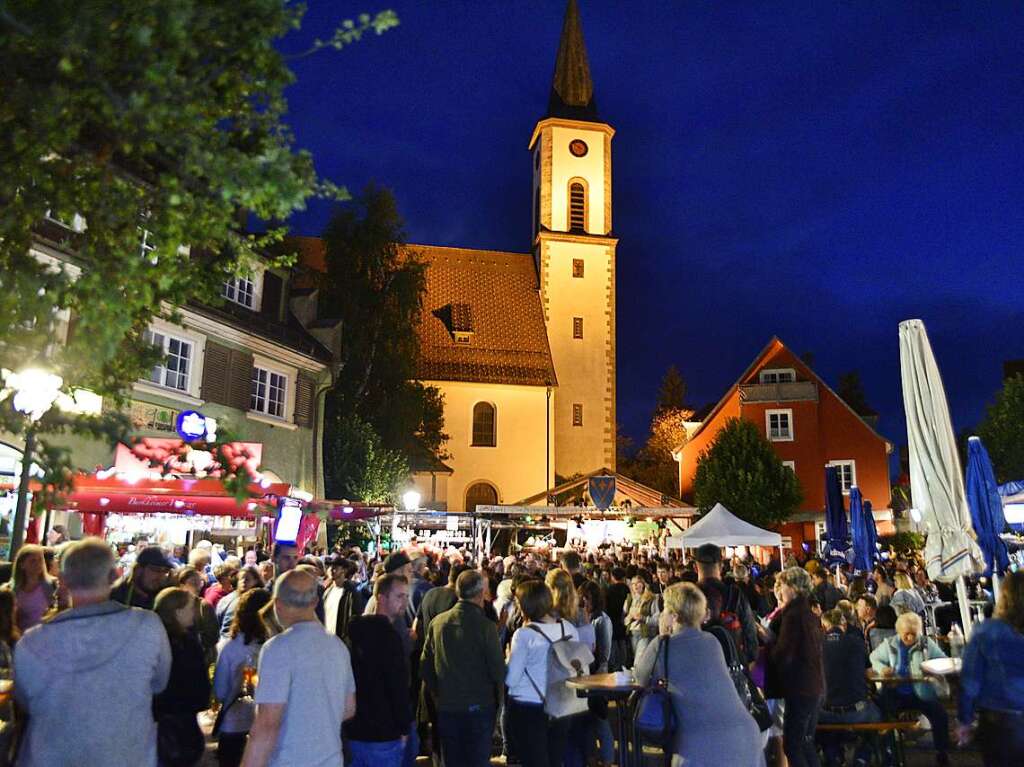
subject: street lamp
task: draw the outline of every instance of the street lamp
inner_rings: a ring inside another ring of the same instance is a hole
[[[407,512],[415,512],[419,509],[419,505],[421,501],[421,494],[415,490],[410,490],[403,494],[403,505]]]
[[[30,368],[7,376],[6,384],[13,392],[12,405],[15,410],[25,415],[29,420],[29,425],[26,430],[18,495],[11,535],[10,557],[12,561],[23,543],[26,523],[27,500],[31,473],[32,455],[35,448],[35,427],[40,418],[51,408],[58,398],[63,381],[60,376],[35,368]]]

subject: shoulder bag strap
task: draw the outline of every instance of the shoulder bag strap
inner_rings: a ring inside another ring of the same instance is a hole
[[[539,697],[542,704],[546,702],[546,698],[544,694],[540,689],[530,674],[528,668],[523,670],[531,685]],[[532,629],[541,636],[551,645],[553,642],[541,629],[531,622],[522,628]]]
[[[550,644],[554,643],[541,629],[531,622],[531,623],[523,627],[526,628],[531,629],[541,636]],[[564,635],[564,626],[563,628],[563,637]]]

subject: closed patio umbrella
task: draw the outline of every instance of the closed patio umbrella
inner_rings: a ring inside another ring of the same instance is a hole
[[[829,465],[825,470],[825,522],[827,547],[826,556],[830,564],[846,561],[845,554],[849,546],[849,527],[844,506],[842,490],[837,468]]]
[[[997,578],[1010,565],[1006,545],[1000,537],[1006,527],[1002,504],[990,458],[980,438],[972,435],[968,442],[968,463],[966,473],[966,491],[972,521],[984,559],[986,573],[991,573]]]
[[[866,572],[871,569],[874,559],[874,549],[871,535],[868,529],[868,523],[864,515],[871,512],[865,508],[860,489],[853,486],[850,491],[850,524],[854,555],[854,565],[855,569]]]
[[[920,511],[927,530],[925,558],[928,575],[933,581],[956,582],[962,620],[965,632],[969,632],[970,613],[964,576],[983,571],[982,554],[973,536],[960,463],[944,388],[923,321],[907,320],[899,324],[901,374],[908,438],[911,488],[914,504]]]
[[[867,549],[870,553],[870,560],[873,565],[878,558],[878,539],[876,523],[873,514],[872,502],[868,500],[863,501],[864,519],[864,524],[867,537]]]

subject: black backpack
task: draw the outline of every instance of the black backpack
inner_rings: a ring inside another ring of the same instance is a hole
[[[708,589],[708,606],[711,617],[704,627],[706,628],[717,627],[728,633],[736,652],[740,658],[748,657],[747,649],[745,645],[742,622],[739,615],[740,609],[740,601],[743,595],[739,588],[733,584],[725,584],[725,596],[721,597],[721,592],[716,589]]]

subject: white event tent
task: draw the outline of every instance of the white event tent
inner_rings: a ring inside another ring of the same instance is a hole
[[[780,563],[784,562],[784,553],[782,549],[782,536],[778,533],[760,528],[737,517],[719,502],[695,524],[680,534],[668,538],[667,543],[668,548],[696,548],[709,542],[721,547],[754,546],[777,547],[780,551]]]

